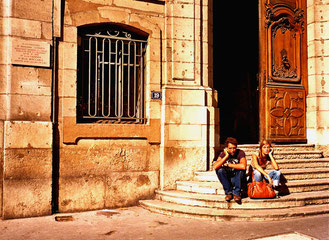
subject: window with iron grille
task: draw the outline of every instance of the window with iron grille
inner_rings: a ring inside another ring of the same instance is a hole
[[[116,25],[103,25],[99,26],[92,26],[82,27],[78,29],[78,75],[77,92],[78,96],[77,107],[77,119],[78,123],[145,123],[144,88],[145,53],[147,41],[147,36],[142,32],[132,31]]]

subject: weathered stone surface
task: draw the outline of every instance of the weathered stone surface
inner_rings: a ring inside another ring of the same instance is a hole
[[[65,178],[67,177],[60,178],[59,199],[59,208],[61,212],[77,211],[82,210],[87,210],[118,207],[138,204],[138,199],[144,199],[153,197],[155,189],[158,187],[158,171],[154,172],[111,172],[102,176],[92,176],[94,175],[76,178]]]
[[[10,44],[10,37],[6,36],[0,36],[0,49],[2,53],[0,56],[0,64],[6,64],[10,61],[8,57],[9,56],[11,55]]]
[[[70,42],[75,43],[77,40],[77,28],[74,26],[64,26],[63,37],[63,41],[66,42]]]
[[[196,76],[194,70],[192,70],[195,66],[193,62],[173,62],[173,70],[172,68],[173,75],[172,75],[174,79],[178,79],[176,80],[181,82],[176,85],[195,85],[194,81]]]
[[[186,147],[182,148],[174,147],[167,147],[163,150],[165,155],[164,158],[166,160],[164,163],[164,182],[163,189],[172,189],[175,185],[175,181],[178,180],[188,179],[192,179],[193,173],[201,169],[205,169],[207,164],[206,155],[206,148],[198,147],[192,147],[188,148]]]
[[[63,117],[70,117],[75,118],[76,116],[76,98],[72,97],[60,97],[59,100],[59,105],[62,107],[59,107],[59,115]]]
[[[52,148],[52,126],[50,122],[39,122],[17,121],[5,121],[4,126],[4,131],[5,143],[4,145],[6,149],[11,148]]]
[[[26,217],[46,215],[51,213],[52,170],[52,155],[51,124],[43,122],[39,122],[17,121],[13,122],[5,121],[3,134],[4,138],[4,149],[1,149],[0,168],[3,187],[1,189],[2,193],[3,213],[3,218],[7,219],[12,218]]]
[[[3,201],[3,196],[2,198],[3,194],[3,181],[1,177],[0,182],[0,202],[2,205]],[[3,207],[1,207],[0,210],[0,216],[3,216]]]
[[[194,41],[179,40],[175,40],[172,45],[173,51],[172,50],[173,57],[173,61],[182,61],[183,58],[185,62],[193,62],[194,60],[195,52],[194,45],[195,44]]]
[[[4,138],[4,121],[1,121],[0,119],[0,146],[1,150],[3,148]],[[2,152],[0,151],[0,153],[4,153]]]
[[[130,13],[132,12],[126,9],[113,7],[100,7],[99,9],[98,7],[99,14],[104,18],[109,18],[111,21],[116,22],[122,21],[122,19],[127,19],[128,21]]]
[[[51,189],[52,179],[23,179],[19,180],[15,179],[8,179],[3,182],[3,218],[5,219],[25,217],[29,217],[47,215],[51,214]]]
[[[164,7],[163,5],[159,5],[146,2],[142,2],[142,1],[131,4],[130,0],[113,0],[113,4],[119,7],[128,8],[130,8],[134,10],[138,10],[144,12],[146,8],[149,12],[162,13],[163,13],[164,9]]]
[[[52,24],[47,22],[42,22],[41,25],[41,39],[51,40],[52,38]]]
[[[324,2],[311,1],[307,1],[308,5],[307,11],[308,25],[307,23],[308,54],[308,81],[307,114],[307,130],[308,142],[318,144],[319,146],[328,145],[328,108],[329,75],[328,73],[329,59],[328,55],[329,51],[329,33],[328,4]]]
[[[41,38],[42,34],[41,22],[32,20],[19,19],[13,18],[11,23],[12,26],[11,31],[11,35],[14,36],[24,37],[35,38]]]
[[[77,45],[78,44],[69,42],[70,43],[64,42],[60,42],[59,47],[59,52],[58,56],[59,60],[58,59],[59,63],[58,65],[59,69],[71,69],[75,70],[77,67],[77,59],[76,55],[77,51]]]
[[[7,84],[8,70],[9,70],[7,66],[5,65],[0,65],[0,76],[1,80],[0,89],[0,94],[3,95],[1,94],[6,94],[7,92]]]
[[[64,69],[58,71],[58,96],[61,97],[72,97],[76,98],[76,90],[77,74],[76,70]]]
[[[15,94],[35,95],[38,96],[51,96],[51,81],[52,73],[50,69],[40,68],[28,67],[24,67],[12,66],[11,72],[10,93]],[[39,103],[36,105],[40,105],[40,101]]]
[[[99,209],[105,208],[104,207],[105,181],[105,177],[85,176],[87,177],[73,178],[69,178],[61,177],[59,180],[59,199],[58,197],[59,205],[59,212],[66,212],[86,210]]]
[[[60,173],[62,177],[74,176],[74,177],[90,175],[101,176],[106,175],[114,171],[155,171],[159,170],[158,160],[159,154],[159,145],[150,146],[146,141],[113,141],[109,140],[89,141],[88,140],[83,142],[76,147],[65,147],[60,150]],[[72,166],[76,166],[73,169]]]
[[[319,145],[318,144],[317,149],[323,152],[323,156],[325,157],[329,157],[329,145]]]
[[[8,110],[7,114],[8,120],[15,121],[19,120],[24,121],[49,121],[51,113],[51,96],[26,95],[10,95],[8,101],[10,101],[10,106],[12,107]]]
[[[169,106],[165,106],[166,118],[167,119],[169,124],[177,124],[196,125],[200,125],[207,124],[207,109],[206,107],[194,106],[178,106],[180,105],[173,106],[167,105]]]
[[[5,163],[4,172],[4,180],[11,179],[21,180],[28,179],[52,179],[52,149],[28,149],[5,149],[4,154]]]
[[[155,189],[157,189],[159,184],[159,171],[153,171],[151,172],[129,172],[123,173],[115,172],[108,175],[107,182],[105,205],[108,208],[128,206],[135,205],[138,203],[138,199],[149,199],[153,197],[155,193]]]
[[[181,141],[201,141],[202,137],[202,127],[199,125],[168,125],[168,127],[169,135],[168,140]]]
[[[25,19],[29,19],[41,21],[51,22],[52,14],[52,1],[36,0],[13,0],[12,3],[12,15],[15,17]]]

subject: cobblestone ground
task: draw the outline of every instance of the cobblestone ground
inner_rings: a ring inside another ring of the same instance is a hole
[[[30,240],[44,239],[49,240],[54,239],[58,240],[63,239],[76,240],[121,239],[155,239],[159,240],[164,239],[216,239],[256,239],[263,238],[271,240],[286,239],[284,240],[293,239],[303,240],[318,239],[325,240],[329,239],[329,215],[325,215],[270,222],[220,222],[172,217],[158,214],[152,213],[140,207],[132,207],[119,209],[67,214],[60,214],[43,217],[0,221],[0,240],[18,240],[16,239]]]

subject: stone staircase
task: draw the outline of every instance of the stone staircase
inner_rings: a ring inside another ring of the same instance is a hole
[[[321,214],[329,213],[329,158],[323,158],[322,152],[316,151],[314,145],[304,144],[297,144],[295,145],[275,145],[275,151],[274,156],[278,163],[282,173],[284,181],[277,198],[273,199],[260,199],[256,200],[248,198],[242,198],[242,204],[237,204],[233,200],[228,204],[224,199],[224,192],[221,184],[220,184],[214,171],[200,172],[195,172],[193,181],[177,181],[175,190],[162,191],[160,190],[156,191],[156,200],[140,200],[140,205],[147,209],[154,212],[175,216],[216,220],[246,221],[275,220]],[[251,154],[257,151],[257,145],[240,145],[239,148],[245,150],[249,166],[251,158]]]

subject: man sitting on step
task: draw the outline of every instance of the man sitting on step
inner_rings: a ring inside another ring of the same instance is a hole
[[[218,158],[213,160],[213,166],[220,181],[223,186],[226,195],[225,200],[229,202],[233,198],[239,204],[241,204],[241,191],[243,179],[245,178],[245,173],[247,162],[244,151],[237,148],[238,143],[236,139],[231,137],[228,137],[225,142],[225,147],[224,151],[219,154]]]

